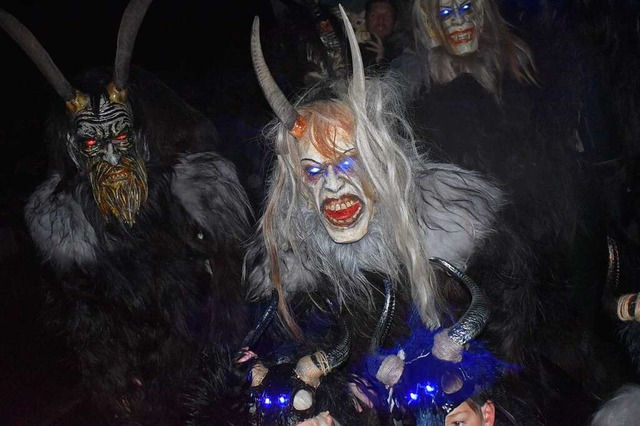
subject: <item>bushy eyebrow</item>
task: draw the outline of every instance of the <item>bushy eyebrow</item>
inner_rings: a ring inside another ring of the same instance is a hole
[[[343,159],[348,154],[351,152],[356,150],[355,146],[354,148],[350,148],[347,150],[343,152],[337,157],[335,157],[339,160]],[[300,162],[305,161],[312,162],[319,165],[323,165],[328,163],[329,162],[321,163],[319,162],[310,158],[301,158]]]

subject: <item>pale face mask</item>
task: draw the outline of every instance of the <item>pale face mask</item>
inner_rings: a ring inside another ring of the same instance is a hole
[[[310,143],[302,144],[301,157],[301,164],[304,182],[307,186],[310,202],[319,214],[325,228],[334,242],[339,243],[352,243],[358,241],[364,237],[368,230],[368,225],[373,215],[373,201],[365,195],[362,183],[356,171],[356,151],[354,146],[348,139],[344,131],[338,130],[336,136],[335,155],[330,158],[323,155]]]
[[[446,38],[446,43],[450,52],[455,55],[462,56],[476,52],[478,50],[479,38],[483,23],[482,18],[482,12],[478,3],[472,0],[441,0],[438,14],[441,20],[443,32]]]

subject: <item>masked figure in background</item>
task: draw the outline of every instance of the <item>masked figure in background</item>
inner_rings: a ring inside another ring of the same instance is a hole
[[[574,306],[566,299],[565,288],[542,278],[545,265],[538,264],[527,243],[506,219],[512,208],[500,187],[478,173],[449,164],[432,162],[417,153],[416,141],[401,100],[402,92],[392,75],[365,80],[355,38],[347,26],[353,60],[353,78],[326,81],[308,91],[295,104],[288,101],[271,76],[254,32],[252,49],[254,67],[263,91],[278,119],[265,129],[265,134],[273,143],[278,160],[270,179],[270,189],[258,236],[247,254],[247,281],[256,300],[276,289],[280,297],[279,318],[297,336],[297,320],[328,295],[342,308],[353,331],[351,362],[367,352],[369,339],[379,319],[383,300],[382,280],[389,279],[398,289],[398,320],[390,327],[390,343],[408,337],[407,317],[415,306],[424,328],[435,329],[442,325],[453,305],[461,313],[468,296],[458,288],[447,284],[449,279],[428,262],[433,255],[446,260],[474,279],[495,307],[482,335],[490,351],[500,358],[534,372],[540,382],[542,405],[555,399],[555,392],[547,387],[545,362],[571,369],[590,356],[589,336],[573,326]],[[560,354],[572,354],[563,359]]]
[[[463,74],[469,74],[488,92],[500,98],[503,74],[509,73],[518,81],[524,83],[536,83],[532,53],[528,45],[514,34],[499,13],[497,7],[492,0],[418,0],[413,3],[413,13],[416,27],[415,34],[417,50],[423,59],[420,63],[425,67],[424,76],[431,81],[425,81],[426,86],[446,84]]]
[[[623,365],[621,348],[607,343],[609,333],[591,319],[601,315],[600,296],[606,280],[607,254],[605,213],[598,193],[599,181],[582,162],[584,151],[599,128],[593,105],[586,96],[585,84],[577,50],[568,32],[545,30],[541,25],[532,40],[538,48],[537,67],[533,61],[533,49],[515,34],[492,0],[416,0],[413,9],[419,62],[428,72],[428,91],[413,99],[411,112],[418,132],[427,143],[421,149],[429,150],[432,157],[451,162],[496,178],[508,194],[513,206],[509,220],[523,232],[541,263],[546,265],[544,280],[554,281],[572,291],[570,299],[577,308],[577,325],[594,335],[595,342],[602,350],[595,358],[615,360],[605,368],[611,370]],[[626,365],[622,371],[594,375],[591,367],[570,373],[577,377],[600,377],[587,386],[608,393],[618,385],[609,378],[626,374]]]
[[[29,231],[46,264],[54,273],[53,282],[47,283],[45,323],[63,336],[74,352],[84,388],[80,391],[92,422],[133,420],[147,424],[172,424],[178,420],[182,394],[193,375],[205,346],[210,344],[220,360],[225,359],[227,344],[235,350],[245,334],[241,298],[236,287],[241,273],[242,243],[248,235],[250,214],[246,195],[238,181],[234,166],[215,152],[217,137],[214,125],[151,75],[129,66],[134,40],[151,0],[132,0],[123,14],[114,69],[88,71],[71,85],[32,34],[7,12],[0,10],[0,24],[25,51],[63,99],[53,109],[45,131],[51,160],[50,175],[31,195],[24,210]],[[221,392],[227,380],[224,360],[217,362],[216,378]]]

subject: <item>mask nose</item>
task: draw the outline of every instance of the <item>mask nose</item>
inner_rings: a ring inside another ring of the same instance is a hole
[[[331,192],[336,192],[340,190],[344,186],[344,182],[340,175],[338,169],[334,166],[328,166],[326,171],[325,184],[325,189]]]
[[[109,143],[103,155],[103,160],[110,163],[110,164],[114,166],[118,165],[120,157],[120,155],[114,151],[113,144]]]

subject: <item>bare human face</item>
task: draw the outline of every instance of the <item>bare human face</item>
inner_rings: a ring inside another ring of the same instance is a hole
[[[478,50],[479,38],[479,33],[482,28],[482,23],[481,12],[477,6],[475,0],[440,0],[440,8],[438,14],[441,20],[443,32],[446,38],[446,43],[450,52],[455,55],[462,56],[476,52]]]
[[[493,402],[488,401],[479,409],[473,407],[468,400],[459,405],[446,416],[444,426],[494,426],[495,410]]]
[[[332,156],[328,157],[320,153],[312,143],[303,144],[301,155],[301,165],[303,180],[307,188],[310,201],[320,216],[324,226],[333,241],[337,243],[350,243],[358,241],[364,237],[368,230],[368,225],[373,215],[373,201],[366,196],[361,180],[355,171],[357,158],[355,147],[348,137],[345,131],[337,129],[335,133],[335,143]]]
[[[383,39],[389,35],[390,35],[394,28],[395,24],[395,13],[393,8],[390,4],[383,2],[377,2],[372,4],[366,14],[366,25],[367,29],[370,33]]]

